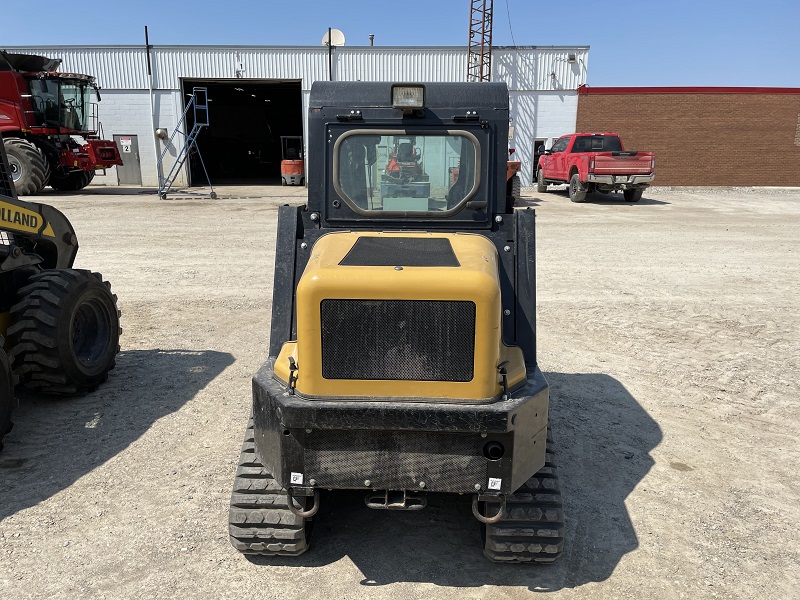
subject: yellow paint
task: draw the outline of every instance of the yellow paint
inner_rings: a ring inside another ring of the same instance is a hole
[[[55,238],[55,233],[50,223],[48,223],[44,230],[43,229],[42,235]]]
[[[297,288],[298,340],[285,343],[275,364],[275,375],[286,384],[289,376],[289,356],[293,357],[298,367],[296,389],[300,395],[318,397],[400,397],[440,399],[460,399],[489,402],[494,400],[503,391],[497,365],[508,359],[508,385],[513,388],[525,379],[524,357],[520,348],[504,346],[501,335],[502,313],[497,251],[486,237],[476,234],[344,232],[324,235],[313,246],[310,259]],[[350,299],[472,301],[476,306],[474,377],[470,382],[446,382],[387,380],[335,380],[322,378],[320,303],[325,299]],[[340,262],[360,237],[448,238],[461,267],[408,267],[396,271],[393,266],[339,266]]]
[[[14,232],[20,232],[36,234],[38,233],[43,222],[43,217],[38,213],[4,201],[0,201],[0,229],[7,230]]]

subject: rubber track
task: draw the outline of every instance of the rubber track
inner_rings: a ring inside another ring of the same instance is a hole
[[[56,336],[57,315],[63,300],[63,294],[82,277],[95,278],[110,290],[110,283],[103,280],[101,275],[88,270],[58,269],[45,271],[32,276],[27,285],[21,288],[18,293],[22,299],[10,309],[13,324],[7,331],[13,342],[9,357],[13,362],[13,372],[25,388],[56,394],[74,394],[93,391],[107,379],[108,373],[103,374],[102,379],[90,386],[76,384],[63,370],[61,360],[58,355]],[[116,362],[112,360],[109,371],[114,368]],[[117,299],[116,295],[112,294],[115,307]],[[121,312],[117,309],[118,319]],[[116,353],[121,349],[117,346]]]
[[[506,517],[496,524],[485,526],[484,554],[490,559],[497,562],[553,563],[562,553],[564,542],[564,517],[555,458],[554,443],[548,428],[546,462],[544,467],[533,476],[514,494],[506,497]],[[491,504],[487,510],[487,514],[494,514],[495,506]]]
[[[308,550],[306,535],[306,520],[293,514],[288,508],[286,492],[273,478],[258,460],[255,455],[253,422],[250,418],[241,452],[229,508],[229,534],[232,545],[242,553],[269,556],[296,556]]]

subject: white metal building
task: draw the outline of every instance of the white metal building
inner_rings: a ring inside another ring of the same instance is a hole
[[[193,86],[208,87],[210,124],[200,148],[213,181],[242,179],[254,183],[277,182],[275,158],[280,156],[280,135],[307,135],[306,116],[311,85],[314,80],[449,82],[465,81],[467,47],[332,47],[310,47],[150,46],[151,78],[148,74],[148,56],[144,46],[110,46],[68,47],[47,46],[6,48],[11,52],[38,54],[63,60],[60,70],[94,75],[103,91],[99,111],[105,139],[116,139],[124,151],[125,167],[95,178],[95,183],[158,185],[156,152],[168,148],[164,166],[168,170],[182,142],[173,145],[155,138],[153,128],[176,129]],[[574,130],[577,117],[577,88],[586,82],[589,47],[494,47],[492,57],[492,80],[509,84],[513,138],[508,144],[517,149],[516,160],[521,160],[523,185],[531,184],[535,146]],[[263,154],[272,171],[263,170],[264,178],[256,182],[249,176],[260,169],[248,168],[230,149],[248,146],[254,148],[249,154],[258,154],[268,144]],[[192,166],[187,166],[176,183],[204,183],[203,179],[192,175]],[[151,80],[153,92],[153,106],[151,115]]]

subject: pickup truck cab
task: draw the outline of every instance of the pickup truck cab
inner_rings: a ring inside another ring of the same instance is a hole
[[[626,201],[635,202],[641,198],[644,190],[654,180],[654,153],[625,150],[620,137],[613,133],[576,133],[559,137],[549,150],[545,150],[537,165],[537,193],[546,192],[549,184],[569,184],[569,198],[574,202],[584,202],[587,194],[595,191],[606,192],[622,190]]]

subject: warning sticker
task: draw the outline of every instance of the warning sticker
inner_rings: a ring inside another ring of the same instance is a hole
[[[304,481],[304,477],[302,473],[298,473],[292,472],[290,478],[290,479],[291,484],[301,485]]]
[[[120,143],[121,149],[123,153],[131,153],[132,142],[132,138],[128,137],[127,138],[123,137],[124,138],[120,138]]]
[[[487,488],[490,490],[499,490],[501,489],[502,479],[498,478],[489,478]]]

